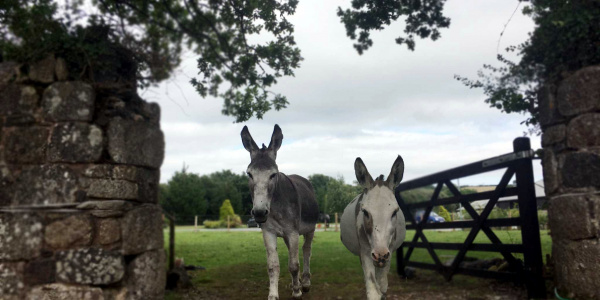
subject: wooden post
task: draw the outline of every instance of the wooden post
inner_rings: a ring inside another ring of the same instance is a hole
[[[199,231],[198,230],[198,217],[196,214],[195,219],[195,226],[194,224],[195,228],[195,232]]]
[[[542,276],[543,270],[543,264],[541,244],[539,232],[539,224],[537,216],[537,209],[532,162],[531,158],[520,160],[518,165],[516,165],[516,180],[518,192],[517,192],[521,224],[521,232],[524,249],[524,268],[526,272],[524,276],[528,292],[528,298],[533,298],[540,299],[546,297],[546,290],[544,280]],[[530,141],[529,138],[518,138],[513,141],[513,146],[514,152],[531,151]]]
[[[169,223],[170,228],[169,233],[169,270],[172,270],[174,266],[175,248],[175,229],[174,218],[168,218],[170,222]]]
[[[229,233],[230,229],[230,216],[227,216],[227,230]]]
[[[401,245],[399,249],[398,247],[396,254],[397,270],[397,274],[402,278],[407,278],[405,271],[404,260],[403,246]]]
[[[339,228],[338,227],[338,214],[336,211],[335,216],[335,232],[338,232]]]

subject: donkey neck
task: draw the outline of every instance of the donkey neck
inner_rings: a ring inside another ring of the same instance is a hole
[[[293,182],[288,176],[281,172],[277,173],[277,184],[273,192],[272,206],[273,208],[273,204],[277,204],[277,208],[283,206],[284,208],[289,207],[297,207],[298,201],[298,196],[295,184]]]
[[[291,179],[285,174],[281,172],[277,174],[277,184],[273,192],[271,203],[271,208],[267,222],[267,228],[270,228],[280,235],[291,230],[299,230],[301,211],[298,195],[295,185]]]

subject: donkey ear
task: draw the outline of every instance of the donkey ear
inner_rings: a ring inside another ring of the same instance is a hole
[[[274,127],[274,130],[272,135],[270,145],[269,143],[268,149],[277,152],[279,148],[280,148],[282,144],[283,136],[281,128],[276,124]]]
[[[374,186],[374,182],[365,165],[360,157],[357,157],[355,161],[354,166],[356,177],[360,185],[367,189],[369,189]]]
[[[386,181],[386,185],[391,189],[394,190],[396,186],[400,183],[403,177],[404,169],[404,163],[402,158],[399,154],[393,165],[390,173]]]
[[[257,145],[250,134],[248,129],[245,125],[241,133],[241,138],[245,149],[251,153],[259,149]]]

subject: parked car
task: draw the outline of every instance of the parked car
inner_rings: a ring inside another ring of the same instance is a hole
[[[324,226],[329,227],[330,220],[330,216],[328,214],[320,213],[319,212],[318,222],[326,223],[324,224],[326,225]]]
[[[438,223],[445,222],[445,219],[436,213],[432,211],[429,216],[427,222],[430,223]],[[420,210],[415,213],[415,221],[418,223],[420,223],[423,217],[424,213],[424,211],[422,210]]]
[[[253,218],[255,217],[252,217],[248,219],[247,225],[249,228],[254,227],[260,228],[260,224],[256,222],[257,221]]]

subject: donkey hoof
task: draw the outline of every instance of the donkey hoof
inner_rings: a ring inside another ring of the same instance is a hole
[[[310,290],[311,283],[310,278],[310,276],[306,276],[306,274],[303,278],[301,282],[302,284],[302,291],[305,293],[309,292]]]
[[[279,297],[275,295],[269,295],[268,298],[268,300],[279,300]]]
[[[299,288],[298,290],[293,290],[292,297],[294,299],[302,299],[302,292]]]

